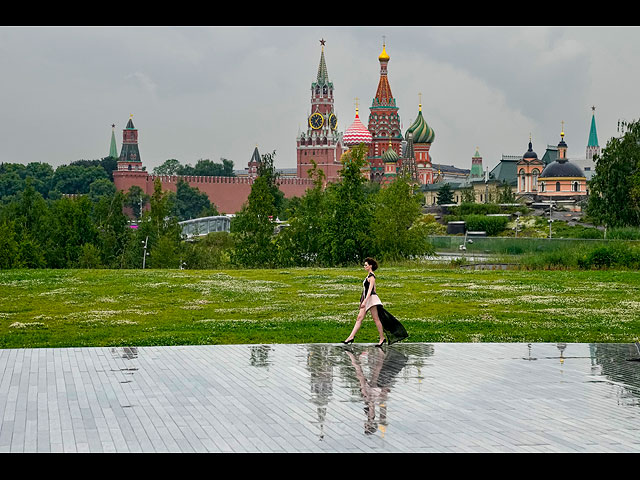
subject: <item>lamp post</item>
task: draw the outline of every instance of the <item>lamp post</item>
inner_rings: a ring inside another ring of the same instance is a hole
[[[145,269],[146,263],[146,256],[148,255],[147,251],[147,247],[148,237],[147,235],[144,242],[141,242],[144,244],[143,261],[143,269]]]
[[[488,203],[488,167],[486,167],[485,172],[485,197],[484,202],[485,204]]]
[[[553,221],[551,217],[552,215],[552,211],[553,205],[552,201],[550,201],[549,206],[549,221],[548,219],[549,227],[549,239],[553,238],[552,237],[552,223]]]

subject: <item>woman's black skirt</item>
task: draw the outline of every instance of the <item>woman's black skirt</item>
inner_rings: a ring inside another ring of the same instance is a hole
[[[402,324],[390,313],[381,305],[377,305],[378,316],[381,323],[389,345],[402,340],[408,337],[408,333]]]

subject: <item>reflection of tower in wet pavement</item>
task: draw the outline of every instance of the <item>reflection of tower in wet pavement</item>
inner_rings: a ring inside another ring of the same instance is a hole
[[[560,351],[560,355],[559,360],[560,358],[560,364],[563,365],[565,360],[564,355],[563,355],[567,345],[566,343],[557,343],[556,345],[558,350]]]
[[[256,367],[267,367],[270,365],[269,354],[272,349],[267,345],[261,345],[257,346],[250,346],[250,365]]]
[[[523,359],[531,361],[533,360],[537,360],[537,358],[536,357],[532,357],[532,346],[530,342],[527,346],[528,350],[528,357],[523,357]]]
[[[333,392],[333,365],[330,354],[330,346],[324,345],[313,344],[308,346],[307,366],[310,376],[310,381],[311,401],[316,406],[317,418],[317,423],[320,431],[319,436],[321,441],[324,437],[324,425],[326,417],[327,407]]]

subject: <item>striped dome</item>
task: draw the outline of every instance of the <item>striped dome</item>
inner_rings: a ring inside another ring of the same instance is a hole
[[[382,156],[382,159],[384,163],[394,163],[398,162],[399,158],[400,158],[397,152],[390,145],[388,149],[386,150]]]
[[[343,143],[348,146],[354,146],[363,143],[367,144],[367,145],[372,143],[372,136],[368,129],[361,123],[357,110],[356,115],[354,121],[350,127],[344,132],[343,139]]]
[[[411,126],[409,128],[407,132],[413,132],[413,140],[414,144],[433,143],[435,138],[435,134],[432,128],[428,126],[422,115],[421,108],[418,114],[418,116]]]

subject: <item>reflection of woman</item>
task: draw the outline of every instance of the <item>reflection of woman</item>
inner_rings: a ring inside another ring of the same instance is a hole
[[[358,316],[352,331],[348,338],[342,342],[348,344],[353,343],[355,336],[359,330],[365,317],[367,312],[370,311],[379,334],[379,342],[376,346],[380,347],[386,342],[391,344],[408,337],[408,334],[400,322],[387,311],[384,308],[375,290],[375,274],[373,273],[378,267],[377,262],[373,259],[369,257],[365,259],[364,268],[368,274],[363,283],[363,290],[360,300],[360,308]],[[385,333],[387,337],[385,340]]]
[[[375,356],[369,360],[373,362],[371,381],[366,379],[360,363],[353,353],[347,350],[348,355],[356,372],[356,376],[360,384],[360,388],[364,402],[364,409],[366,416],[364,431],[365,434],[371,434],[375,433],[378,427],[378,423],[376,420],[376,405],[379,405],[382,411],[390,389],[388,386],[380,386],[378,382],[378,377],[383,364],[384,352],[380,350],[370,353]],[[382,413],[380,419],[384,419]]]
[[[371,375],[369,381],[366,378],[359,360],[351,351],[345,350],[355,370],[356,376],[360,384],[360,388],[364,402],[364,409],[366,416],[364,431],[367,435],[375,432],[379,423],[386,426],[386,402],[395,378],[406,365],[408,357],[392,348],[387,352],[375,348],[369,352],[369,362],[371,369]],[[376,406],[380,407],[379,420],[376,419]],[[365,355],[364,351],[361,356]]]

